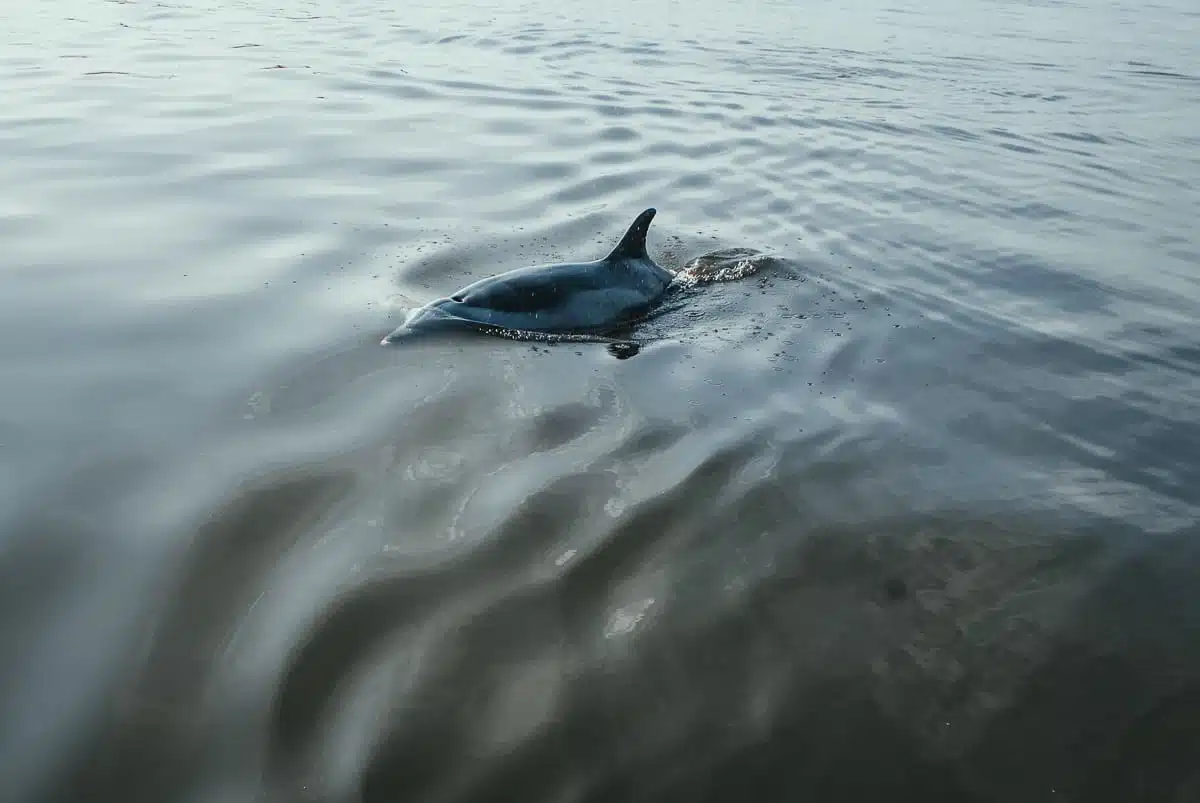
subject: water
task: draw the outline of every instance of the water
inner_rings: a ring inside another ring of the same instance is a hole
[[[0,800],[669,801],[897,800],[1055,801],[1200,799],[1200,591],[1200,357],[1195,310],[1200,299],[1200,16],[1191,3],[1067,2],[634,3],[102,2],[31,0],[4,10],[0,123],[0,639]],[[672,269],[709,255],[730,281],[696,283],[635,334],[642,352],[618,361],[599,344],[446,337],[399,350],[377,345],[409,308],[485,275],[531,262],[602,256],[644,207],[657,206],[650,251]]]

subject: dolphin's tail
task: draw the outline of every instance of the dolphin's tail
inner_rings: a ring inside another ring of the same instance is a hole
[[[646,248],[646,238],[650,224],[656,213],[656,208],[648,208],[639,215],[634,221],[618,244],[605,260],[637,259],[648,259],[648,254]]]

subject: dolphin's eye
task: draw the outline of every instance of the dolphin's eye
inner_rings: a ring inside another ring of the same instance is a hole
[[[461,293],[455,293],[448,298],[453,301],[459,303],[465,303],[465,295]]]

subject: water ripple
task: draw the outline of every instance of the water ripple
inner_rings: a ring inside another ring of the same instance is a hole
[[[1200,516],[1197,183],[1195,43],[1182,5],[1004,1],[968,8],[802,9],[791,3],[678,6],[326,2],[274,6],[178,3],[16,4],[3,35],[0,311],[0,612],[9,668],[0,679],[0,799],[214,797],[357,800],[1095,799],[1091,792],[1188,774],[1161,757],[1189,754],[1196,667],[1195,523]],[[451,337],[392,351],[375,345],[405,309],[487,275],[534,262],[601,257],[643,207],[658,207],[649,247],[661,264],[684,271],[668,304],[634,330],[644,349],[622,362],[590,344]],[[1186,734],[1164,749],[1153,734]]]

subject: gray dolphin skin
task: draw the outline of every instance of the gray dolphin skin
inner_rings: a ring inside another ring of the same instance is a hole
[[[661,298],[675,276],[652,261],[646,250],[646,235],[657,210],[649,207],[636,218],[616,247],[604,258],[588,262],[539,265],[520,268],[474,282],[446,298],[440,298],[410,313],[404,323],[381,341],[383,345],[393,344],[412,334],[440,330],[466,328],[569,335],[603,335],[645,316]]]

